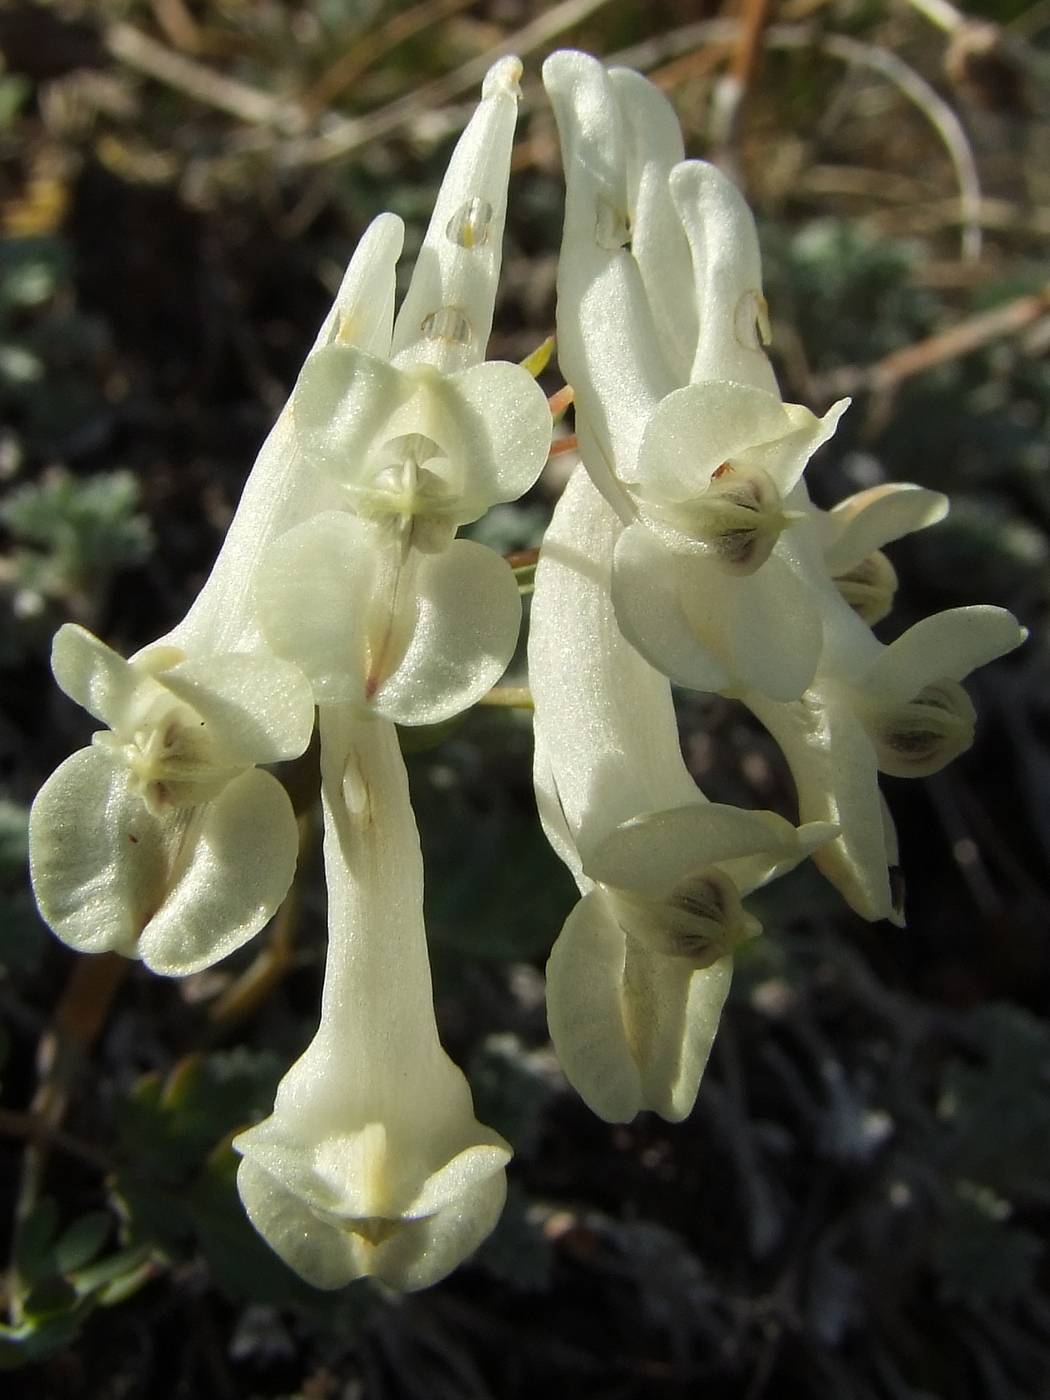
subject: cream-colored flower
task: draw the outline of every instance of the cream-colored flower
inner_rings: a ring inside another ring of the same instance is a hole
[[[401,1291],[434,1284],[473,1251],[494,1226],[503,1206],[509,1148],[500,1136],[475,1120],[467,1081],[441,1048],[434,1019],[422,904],[422,865],[404,765],[392,723],[356,715],[351,705],[321,709],[322,784],[325,818],[325,865],[329,896],[329,939],[320,1024],[314,1040],[280,1083],[272,1116],[234,1140],[243,1157],[237,1183],[248,1215],[261,1234],[290,1266],[318,1288],[337,1288],[367,1274]]]
[[[55,637],[52,668],[62,689],[108,727],[95,735],[93,745],[74,754],[48,779],[34,802],[30,822],[31,871],[41,915],[63,941],[84,952],[112,950],[143,959],[154,971],[182,976],[227,955],[260,930],[284,898],[294,872],[299,837],[291,804],[280,782],[254,765],[294,757],[306,747],[314,721],[310,689],[295,667],[266,655],[243,653],[188,655],[175,646],[158,644],[127,661],[81,627],[66,624]]]
[[[896,572],[881,546],[944,519],[950,505],[946,496],[908,483],[887,483],[852,495],[828,511],[810,510],[816,522],[825,565],[844,601],[870,626],[883,619],[891,610],[897,583]]]
[[[679,683],[712,691],[751,686],[782,700],[798,697],[814,674],[821,647],[820,608],[791,543],[791,527],[805,512],[788,502],[813,451],[832,434],[845,401],[819,419],[802,406],[783,403],[761,343],[766,326],[755,228],[748,208],[731,182],[712,166],[681,160],[681,137],[662,97],[636,74],[611,73],[583,53],[558,53],[546,62],[544,75],[559,124],[567,176],[566,217],[559,273],[559,358],[574,391],[582,456],[596,483],[626,525],[614,559],[613,595],[622,632],[654,666]],[[674,309],[676,300],[692,306],[688,315]]]
[[[593,1110],[610,1121],[627,1121],[645,1107],[678,1121],[692,1108],[731,978],[733,949],[760,929],[741,903],[743,895],[797,863],[836,829],[815,823],[797,831],[774,813],[743,811],[707,802],[688,772],[681,755],[669,683],[626,642],[618,628],[610,593],[614,553],[623,525],[579,468],[556,509],[541,554],[533,603],[529,651],[530,680],[535,702],[537,798],[552,845],[573,871],[582,895],[555,944],[547,969],[548,1017],[552,1038],[567,1076]]]
[[[405,724],[432,723],[465,709],[489,689],[506,667],[517,641],[521,604],[511,569],[492,551],[454,535],[496,503],[516,499],[534,482],[546,458],[552,424],[544,395],[526,369],[506,363],[482,363],[492,321],[521,64],[506,58],[490,69],[480,106],[453,153],[402,309],[393,321],[395,270],[402,234],[392,221],[377,234],[367,280],[358,278],[346,325],[310,357],[291,399],[296,448],[313,487],[312,508],[268,549],[256,582],[256,597],[267,642],[309,676],[320,704],[351,703]]]
[[[742,697],[783,749],[797,786],[800,820],[833,822],[841,833],[815,853],[815,862],[856,911],[868,919],[888,918],[903,923],[894,828],[878,786],[878,773],[917,778],[937,771],[972,744],[975,720],[973,706],[960,683],[971,671],[1020,645],[1026,634],[1010,613],[996,607],[974,606],[945,611],[918,622],[888,647],[879,643],[859,616],[845,606],[836,612],[818,674],[800,701],[779,704],[751,691]]]

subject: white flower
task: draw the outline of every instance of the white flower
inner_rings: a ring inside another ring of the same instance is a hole
[[[552,844],[573,871],[584,897],[570,915],[552,951],[547,971],[548,1017],[552,1038],[567,1076],[593,1110],[610,1121],[627,1121],[645,1107],[678,1121],[692,1108],[729,985],[734,947],[760,930],[740,897],[800,860],[835,829],[816,823],[797,831],[772,812],[749,812],[707,803],[682,760],[669,684],[626,642],[618,628],[610,595],[612,560],[622,524],[580,468],[556,508],[537,570],[529,649],[530,678],[536,709],[536,783],[541,815]]]
[[[349,705],[321,710],[322,783],[325,817],[325,865],[329,895],[329,941],[320,1024],[314,1040],[280,1083],[272,1116],[234,1140],[242,1156],[237,1184],[250,1220],[279,1255],[312,1285],[334,1289],[368,1274],[401,1291],[425,1287],[443,1277],[480,1243],[499,1217],[505,1194],[504,1166],[511,1153],[501,1137],[475,1121],[467,1082],[440,1046],[433,1013],[422,905],[422,865],[403,762],[392,723],[357,716]]]
[[[877,773],[914,778],[935,772],[972,744],[975,720],[974,708],[960,683],[972,670],[1017,647],[1027,634],[1007,611],[986,605],[947,610],[916,623],[887,648],[878,642],[858,615],[844,607],[836,612],[818,674],[800,701],[778,704],[752,691],[741,696],[783,749],[796,783],[801,820],[834,822],[841,833],[815,853],[815,862],[856,911],[869,920],[888,918],[903,923],[894,827],[878,787]]]
[[[55,678],[67,693],[109,728],[61,765],[38,793],[30,817],[32,883],[43,917],[62,940],[83,952],[113,950],[143,959],[154,971],[184,976],[225,956],[259,931],[284,899],[295,869],[298,837],[292,806],[280,782],[254,765],[297,756],[307,745],[314,720],[310,689],[295,667],[266,655],[241,653],[190,655],[171,645],[157,644],[127,661],[81,627],[66,624],[56,635],[52,656]]]
[[[291,400],[296,448],[312,486],[311,508],[267,550],[255,591],[265,636],[275,652],[301,666],[321,704],[352,703],[404,724],[432,723],[468,707],[490,688],[506,667],[517,640],[521,605],[512,571],[493,551],[454,535],[496,503],[516,499],[534,482],[547,456],[551,423],[545,397],[525,368],[505,363],[482,364],[494,307],[521,65],[506,58],[489,70],[481,103],[452,156],[404,304],[393,323],[395,267],[401,244],[401,226],[391,218],[373,234],[365,277],[357,276],[342,328],[308,360]]]
[[[681,160],[681,138],[672,114],[656,90],[636,75],[613,71],[581,53],[556,53],[543,70],[559,125],[567,174],[566,218],[559,274],[559,359],[575,392],[578,433],[585,465],[626,525],[614,559],[613,596],[621,629],[650,662],[676,682],[713,691],[749,685],[782,700],[798,697],[814,674],[821,647],[821,612],[792,546],[790,526],[805,514],[791,499],[809,457],[834,430],[845,400],[819,420],[803,406],[782,403],[761,342],[765,324],[756,233],[750,213],[736,188],[712,166]]]

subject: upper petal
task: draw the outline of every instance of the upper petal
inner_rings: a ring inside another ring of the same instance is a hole
[[[546,461],[550,445],[551,415],[543,391],[525,368],[504,362],[487,362],[452,377],[451,383],[458,399],[457,417],[464,460],[465,496],[472,502],[470,518],[475,518],[495,503],[515,500],[533,485]]]
[[[1028,633],[1007,610],[987,605],[976,605],[943,611],[921,620],[885,649],[857,684],[871,699],[890,704],[907,702],[928,685],[943,679],[961,681],[973,670],[1014,649],[1024,641]]]
[[[948,512],[949,502],[945,495],[907,483],[888,483],[851,496],[827,512],[820,512],[818,519],[827,567],[833,577],[854,569],[883,545],[942,520]]]
[[[733,859],[768,852],[782,859],[798,847],[794,827],[774,813],[751,811],[725,805],[700,801],[692,805],[642,815],[617,827],[593,850],[584,852],[584,872],[596,881],[658,899],[666,896],[683,877],[699,869]]]
[[[296,757],[305,750],[314,726],[314,701],[310,684],[298,667],[270,655],[236,653],[188,660],[162,673],[159,679],[168,691],[191,706],[208,725],[219,754],[233,765],[265,764]]]
[[[140,695],[144,682],[143,672],[78,624],[66,623],[56,632],[52,646],[52,670],[61,689],[92,715],[115,730],[121,729],[132,713],[137,691]]]
[[[711,379],[679,389],[665,397],[646,422],[639,453],[638,492],[647,499],[676,502],[694,499],[706,489],[716,468],[756,445],[774,441],[794,432],[794,425],[778,396],[747,385]]]
[[[358,482],[366,467],[368,451],[400,405],[410,398],[415,388],[410,378],[383,360],[348,344],[332,344],[312,355],[301,372],[292,401],[297,439],[306,461],[344,482]]]

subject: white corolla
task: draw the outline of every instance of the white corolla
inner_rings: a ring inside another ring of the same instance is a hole
[[[583,898],[570,915],[553,949],[547,970],[548,1017],[552,1038],[567,1076],[593,1110],[610,1121],[626,1121],[646,1107],[676,1121],[691,1110],[728,990],[734,949],[760,927],[740,901],[752,889],[792,866],[835,833],[835,827],[815,822],[797,830],[777,815],[708,803],[690,776],[681,755],[669,683],[626,642],[618,627],[610,594],[614,554],[624,527],[581,468],[576,471],[555,511],[537,569],[528,663],[535,705],[537,796],[548,837],[577,879]]]
[[[156,972],[185,975],[223,957],[259,931],[284,898],[294,872],[299,837],[291,804],[279,781],[255,765],[295,756],[306,747],[314,720],[309,687],[295,668],[270,656],[241,653],[195,656],[170,645],[152,646],[129,662],[80,627],[67,625],[57,633],[53,650],[53,670],[62,689],[108,727],[60,766],[38,793],[30,818],[32,881],[42,915],[61,939],[85,953],[112,950],[143,959]]]
[[[255,590],[264,634],[276,653],[297,664],[311,680],[319,703],[352,703],[407,725],[434,722],[469,707],[501,676],[517,643],[521,604],[511,569],[492,550],[454,535],[496,503],[516,499],[534,482],[546,458],[552,420],[543,394],[526,368],[502,362],[482,363],[493,318],[521,64],[506,58],[490,69],[480,106],[453,153],[403,306],[393,319],[395,272],[404,230],[391,215],[374,224],[360,253],[345,326],[309,359],[290,403],[297,451],[313,489],[311,509],[267,549]]]
[[[626,637],[660,670],[677,682],[710,691],[754,687],[777,699],[798,698],[815,672],[822,641],[820,609],[792,547],[791,527],[804,513],[787,502],[815,449],[833,433],[845,400],[818,420],[806,407],[783,403],[762,344],[766,326],[757,240],[751,213],[730,180],[708,164],[684,161],[677,121],[660,93],[637,74],[604,67],[585,54],[565,52],[548,59],[543,73],[559,124],[567,179],[566,215],[559,271],[559,360],[574,390],[581,452],[589,471],[627,527],[616,546],[612,586],[618,621]]]
[[[440,1279],[476,1247],[497,1222],[506,1193],[504,1169],[511,1151],[500,1135],[476,1122],[466,1079],[442,1050],[435,1024],[422,908],[423,870],[404,764],[393,723],[359,715],[348,705],[321,708],[322,790],[325,819],[325,866],[329,897],[329,940],[319,1029],[310,1045],[281,1081],[272,1115],[234,1140],[243,1157],[237,1184],[250,1219],[274,1250],[312,1285],[333,1289],[368,1274],[401,1291],[422,1288]]]

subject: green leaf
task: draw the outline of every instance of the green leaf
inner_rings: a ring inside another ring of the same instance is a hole
[[[22,1307],[26,1317],[34,1319],[44,1319],[70,1311],[78,1303],[78,1295],[73,1286],[57,1272],[36,1282],[22,1301]]]
[[[527,1151],[535,1138],[542,1113],[552,1095],[551,1085],[535,1068],[536,1052],[528,1052],[514,1034],[495,1034],[487,1037],[472,1058],[468,1071],[477,1117],[507,1139],[517,1152]]]
[[[475,1261],[495,1277],[525,1289],[546,1289],[549,1285],[553,1262],[553,1250],[538,1221],[531,1218],[529,1197],[514,1183],[510,1183],[503,1213],[495,1229],[478,1250]]]
[[[102,1210],[86,1214],[71,1224],[60,1236],[54,1247],[53,1254],[56,1267],[61,1274],[69,1274],[83,1268],[100,1252],[112,1230],[113,1224],[111,1216]]]
[[[148,1266],[148,1272],[152,1272],[153,1259],[151,1247],[147,1245],[136,1245],[118,1251],[75,1273],[72,1280],[79,1294],[83,1296],[100,1292],[100,1301],[109,1302],[108,1293],[102,1297],[102,1291],[115,1287],[127,1278],[136,1277]]]
[[[1004,1003],[980,1010],[972,1018],[986,1047],[986,1063],[977,1067],[953,1060],[944,1074],[938,1110],[940,1118],[950,1129],[948,1145],[956,1175],[986,1184],[1007,1199],[1045,1198],[1050,1190],[1050,1028],[1027,1012]]]
[[[13,123],[23,105],[32,93],[33,85],[30,79],[22,74],[9,74],[0,78],[0,131],[7,130]]]
[[[19,1277],[24,1283],[31,1284],[52,1270],[51,1246],[57,1232],[59,1221],[58,1207],[53,1199],[45,1197],[37,1202],[28,1216],[17,1226],[14,1247],[14,1261]]]
[[[1043,1244],[1032,1232],[1005,1224],[1006,1217],[991,1194],[972,1190],[956,1194],[940,1229],[935,1246],[935,1265],[941,1280],[942,1292],[948,1301],[962,1300],[980,1306],[994,1301],[1008,1303],[1030,1291],[1033,1286],[1035,1265],[1043,1252]]]

